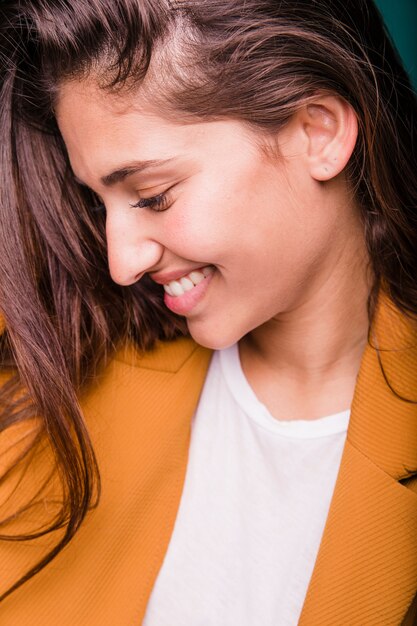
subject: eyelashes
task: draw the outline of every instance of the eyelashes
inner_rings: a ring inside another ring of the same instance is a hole
[[[133,204],[129,204],[130,207],[135,208],[148,208],[154,211],[159,212],[165,211],[169,207],[169,203],[168,198],[166,193],[162,193],[152,197],[146,198],[142,198],[137,202]],[[106,208],[104,203],[100,202],[90,207],[93,213],[100,213],[105,212]]]
[[[137,202],[129,205],[133,208],[149,208],[152,210],[157,212],[166,210],[168,207],[168,199],[166,193],[162,193],[158,195],[148,198],[142,198]]]

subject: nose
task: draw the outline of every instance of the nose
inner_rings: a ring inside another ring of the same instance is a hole
[[[163,254],[164,249],[163,245],[151,237],[145,224],[138,224],[136,220],[127,220],[117,216],[111,216],[108,212],[106,222],[106,232],[109,270],[112,278],[116,283],[125,286],[135,283],[147,272],[157,266]]]

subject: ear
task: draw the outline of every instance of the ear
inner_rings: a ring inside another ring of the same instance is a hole
[[[307,150],[306,154],[309,171],[312,178],[318,181],[327,181],[338,175],[344,168],[348,162],[355,146],[358,133],[358,125],[357,118],[352,106],[340,97],[334,96],[323,96],[313,103],[307,105],[298,113],[307,145]]]

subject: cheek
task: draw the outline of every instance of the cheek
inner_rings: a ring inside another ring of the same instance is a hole
[[[172,211],[168,210],[167,217],[164,227],[164,234],[166,246],[178,256],[189,260],[207,262],[215,264],[218,255],[224,246],[225,233],[227,229],[226,217],[215,203],[212,198],[206,198],[200,194],[191,200],[187,199],[179,199],[178,206],[174,206]]]
[[[180,211],[173,211],[165,225],[165,238],[167,247],[178,256],[191,260],[199,260],[198,258],[194,259],[197,251],[203,252],[207,247],[207,243],[205,235],[206,230],[204,222],[200,219],[198,213],[193,208],[184,206]]]

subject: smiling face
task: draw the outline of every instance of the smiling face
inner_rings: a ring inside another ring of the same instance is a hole
[[[174,295],[175,285],[169,286],[165,304],[186,317],[191,335],[201,344],[213,348],[227,347],[254,329],[302,305],[327,277],[339,258],[350,213],[342,208],[338,183],[326,187],[312,175],[307,132],[300,121],[291,122],[279,133],[280,159],[267,158],[257,145],[255,135],[242,122],[230,120],[181,125],[160,117],[154,112],[141,110],[119,97],[103,94],[87,81],[63,84],[56,109],[58,122],[75,175],[102,198],[107,212],[106,226],[109,266],[112,279],[123,285],[132,284],[147,273],[159,283],[168,283],[195,270],[194,281],[182,282],[188,290],[185,295]],[[157,197],[160,205],[148,199]]]

